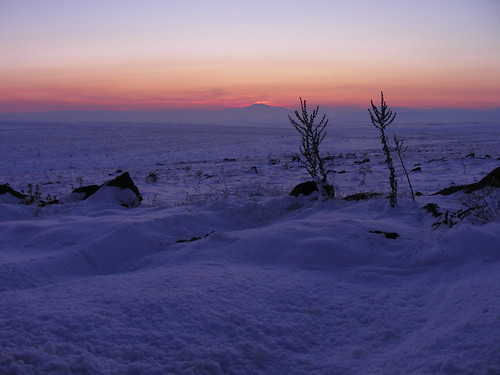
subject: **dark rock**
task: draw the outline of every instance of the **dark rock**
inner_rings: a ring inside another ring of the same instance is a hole
[[[371,230],[368,232],[376,234],[382,234],[388,239],[397,239],[399,236],[399,234],[395,232],[386,232],[378,230]]]
[[[72,193],[81,194],[83,194],[83,196],[81,199],[81,200],[85,200],[86,199],[95,193],[99,188],[99,186],[97,185],[87,185],[89,186],[84,186],[77,188],[72,191]]]
[[[399,234],[395,232],[384,232],[385,237],[388,239],[397,239],[399,236]]]
[[[204,238],[206,238],[210,235],[214,233],[215,233],[215,231],[211,231],[203,236],[204,237],[199,236],[195,236],[190,238],[191,239],[181,239],[176,241],[176,243],[181,243],[192,242],[200,240]]]
[[[371,159],[367,158],[365,159],[364,159],[360,161],[354,161],[355,164],[362,164],[370,162],[370,160]]]
[[[465,156],[465,158],[475,158],[475,153],[473,152]]]
[[[464,186],[450,186],[450,187],[443,189],[433,194],[434,195],[448,195],[461,191],[465,189]]]
[[[258,174],[259,173],[257,168],[256,166],[252,166],[251,168],[246,171],[246,173]]]
[[[104,186],[113,186],[118,187],[123,190],[128,189],[132,190],[135,194],[139,202],[142,201],[142,197],[136,185],[135,185],[128,172],[125,172],[119,176],[107,182],[100,187],[101,188]]]
[[[145,181],[147,183],[153,184],[158,182],[159,178],[157,174],[158,173],[152,172],[146,176]]]
[[[467,194],[486,187],[496,187],[496,188],[500,187],[500,167],[499,166],[479,181],[476,183],[465,185],[453,186],[443,189],[438,192],[432,195],[448,195],[453,194],[460,191],[464,191]]]
[[[422,196],[425,195],[421,192],[417,191],[415,194],[415,196]]]
[[[100,186],[98,185],[90,185],[86,186],[82,186],[75,189],[67,196],[63,198],[62,197],[62,202],[65,203],[71,203],[85,200],[90,197],[98,191]]]
[[[423,169],[419,166],[414,168],[413,167],[412,172],[421,172],[422,170]]]
[[[294,187],[290,194],[292,196],[297,197],[302,194],[303,195],[308,196],[314,192],[319,190],[316,182],[314,181],[308,181],[299,184]]]
[[[125,172],[119,176],[100,185],[92,185],[84,186],[74,189],[71,194],[63,199],[63,203],[70,203],[85,200],[93,201],[103,199],[111,199],[116,201],[123,206],[130,207],[135,207],[142,201],[142,197],[138,189],[132,180],[128,172]],[[110,193],[105,191],[111,187],[116,187],[120,188],[120,191],[128,189],[132,192],[128,194],[106,195]]]
[[[495,169],[487,175],[476,184],[480,188],[488,186],[496,187],[500,187],[500,167],[498,167]]]
[[[7,194],[7,193],[21,200],[26,198],[27,197],[23,194],[12,189],[9,184],[1,184],[0,187],[0,194]]]
[[[442,157],[444,158],[436,159],[431,159],[427,162],[429,163],[439,161],[446,161],[446,158]]]
[[[342,199],[349,201],[356,201],[367,200],[373,198],[379,197],[383,194],[379,193],[371,192],[364,192],[362,193],[358,193],[347,196],[344,198]]]

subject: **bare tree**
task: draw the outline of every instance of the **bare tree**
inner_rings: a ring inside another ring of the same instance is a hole
[[[389,179],[391,191],[390,194],[390,203],[392,207],[395,207],[397,200],[397,190],[398,188],[395,170],[391,154],[391,149],[388,143],[385,131],[387,126],[389,126],[394,120],[396,116],[388,107],[384,99],[383,91],[381,93],[381,104],[379,109],[371,100],[372,110],[368,109],[372,123],[376,128],[380,130],[380,137],[383,151],[386,157],[385,162],[387,164],[389,171]]]
[[[326,127],[329,121],[324,114],[319,123],[314,124],[319,111],[319,105],[309,114],[306,101],[300,98],[301,109],[299,113],[298,109],[294,112],[296,119],[288,115],[289,120],[296,130],[300,133],[301,137],[300,154],[299,159],[313,179],[318,182],[322,190],[322,193],[330,197],[334,197],[334,190],[333,186],[327,183],[328,172],[325,167],[325,161],[320,154],[319,147],[326,135]]]

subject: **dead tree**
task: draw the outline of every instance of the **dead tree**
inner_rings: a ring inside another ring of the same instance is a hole
[[[386,127],[390,125],[394,120],[397,114],[392,112],[392,110],[388,109],[387,105],[384,99],[383,92],[381,92],[381,104],[379,109],[371,100],[372,110],[368,109],[372,123],[376,128],[380,130],[380,137],[383,151],[386,157],[385,162],[389,170],[389,179],[391,191],[390,194],[390,201],[391,207],[395,207],[397,200],[397,191],[398,187],[394,165],[391,154],[391,150],[385,133]]]
[[[314,124],[319,111],[319,105],[309,114],[306,101],[300,98],[301,111],[294,111],[296,119],[288,115],[289,120],[294,127],[301,135],[301,144],[299,150],[301,155],[299,159],[306,169],[314,181],[319,182],[322,193],[330,197],[334,197],[334,190],[333,186],[328,184],[327,180],[328,176],[328,172],[325,166],[325,161],[320,154],[319,147],[326,135],[326,127],[329,121],[324,114],[319,123]]]

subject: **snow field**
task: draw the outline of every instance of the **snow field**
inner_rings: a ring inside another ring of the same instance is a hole
[[[8,374],[493,374],[500,372],[499,246],[500,224],[498,217],[485,225],[471,217],[451,228],[431,226],[438,220],[421,208],[432,201],[449,210],[458,209],[465,194],[445,197],[424,195],[411,202],[402,179],[400,205],[393,210],[384,197],[361,202],[334,201],[324,202],[307,197],[289,198],[290,187],[307,179],[304,169],[290,159],[298,146],[298,136],[288,129],[161,126],[148,124],[32,125],[0,125],[2,154],[0,178],[19,191],[26,183],[39,184],[43,192],[64,196],[80,183],[102,183],[118,170],[129,171],[144,197],[143,205],[132,210],[97,200],[41,208],[5,203],[0,205],[0,372]],[[427,194],[454,183],[471,183],[498,166],[498,126],[461,127],[407,125],[405,129],[393,128],[405,139],[407,167],[420,164],[423,171],[411,173],[414,188]],[[332,163],[335,181],[343,195],[363,191],[387,192],[386,176],[375,133],[363,128],[341,128],[337,134],[331,129],[324,150],[336,156]],[[368,164],[372,171],[362,180],[357,169]],[[398,239],[389,239],[373,230],[399,233]],[[151,171],[160,177],[156,183],[145,182]],[[356,164],[369,157],[370,163]]]

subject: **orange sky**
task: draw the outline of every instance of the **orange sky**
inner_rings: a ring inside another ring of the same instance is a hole
[[[21,0],[0,4],[0,48],[6,52],[0,63],[0,112],[26,112],[67,109],[104,109],[113,110],[205,107],[216,108],[238,107],[258,103],[294,107],[299,96],[319,105],[345,105],[366,106],[383,89],[393,106],[485,108],[500,107],[500,25],[500,2],[489,0],[470,2],[440,1],[415,4],[407,1],[382,1],[374,8],[369,1],[355,0],[349,5],[317,0],[308,3],[291,1],[287,10],[265,2],[218,1],[209,5],[200,1],[187,2],[151,1],[148,8],[136,1],[106,2],[91,1],[79,3],[50,0],[46,2]]]

